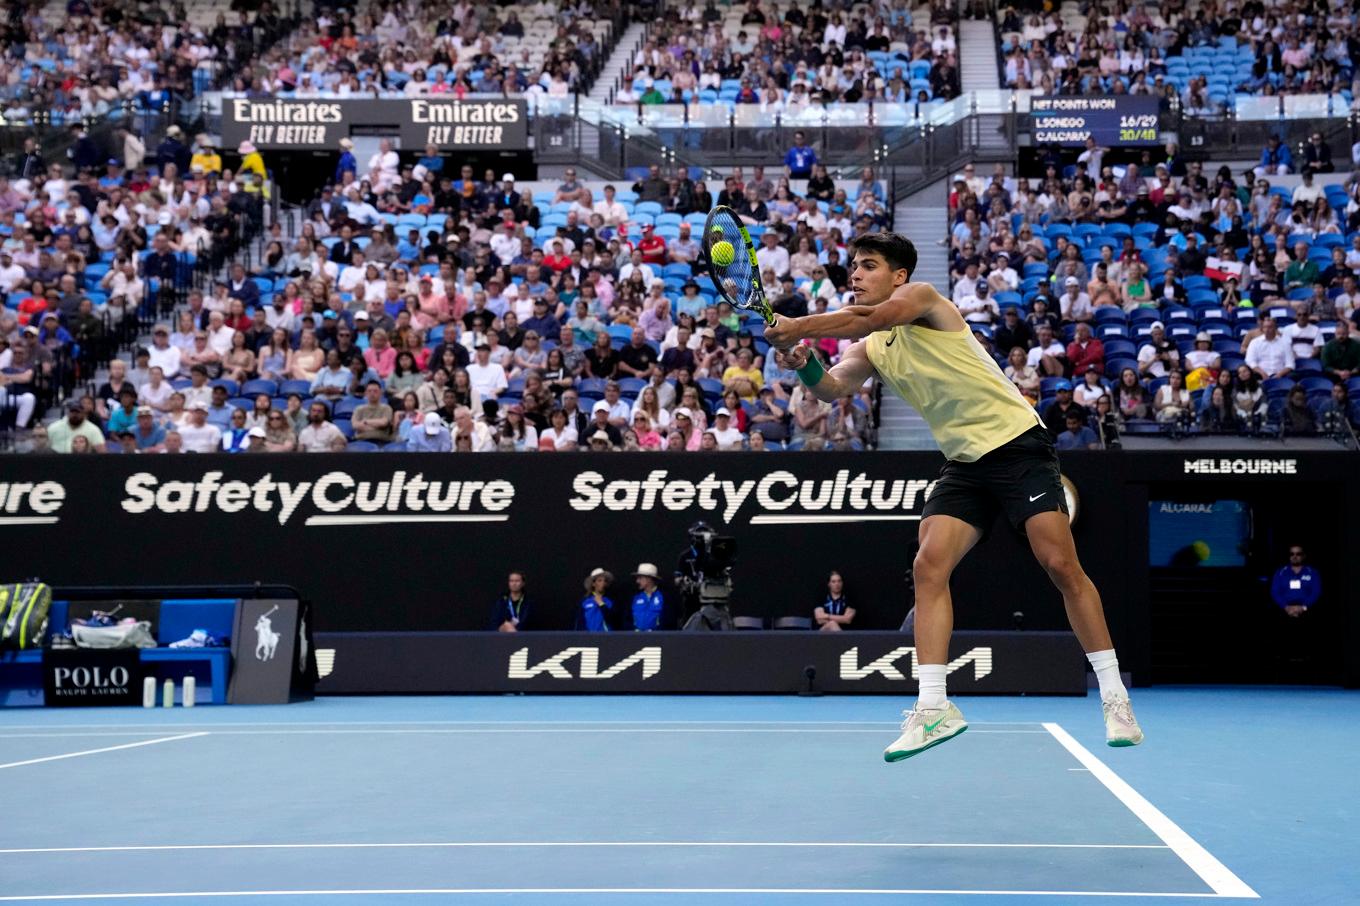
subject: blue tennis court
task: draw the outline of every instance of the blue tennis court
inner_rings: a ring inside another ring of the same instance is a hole
[[[469,903],[848,903],[887,899],[1011,902],[1257,898],[1278,902],[1353,903],[1360,853],[1347,826],[1356,819],[1360,696],[1336,691],[1160,689],[1134,693],[1149,742],[1137,749],[1107,750],[1095,699],[1023,698],[961,699],[971,729],[942,748],[895,766],[882,763],[880,749],[895,736],[895,701],[887,698],[533,697],[325,699],[290,707],[4,713],[0,731],[0,783],[7,818],[0,827],[0,901],[376,903],[426,901]],[[1309,740],[1257,732],[1285,712],[1307,723]]]

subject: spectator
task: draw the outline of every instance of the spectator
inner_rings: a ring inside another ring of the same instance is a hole
[[[1044,376],[1060,377],[1065,374],[1067,366],[1066,349],[1054,336],[1053,329],[1046,323],[1038,326],[1036,344],[1027,352],[1027,364],[1038,371]]]
[[[643,562],[639,564],[634,574],[639,589],[632,600],[632,614],[635,631],[653,631],[661,628],[664,608],[664,598],[658,587],[659,572],[655,564]]]
[[[850,626],[855,616],[855,609],[848,605],[844,591],[844,579],[838,571],[831,571],[827,584],[827,593],[824,601],[814,609],[814,619],[820,631],[840,631]]]
[[[1251,340],[1246,349],[1245,364],[1262,380],[1287,376],[1295,367],[1294,351],[1291,342],[1279,332],[1274,318],[1268,316],[1262,320],[1262,334]]]
[[[1296,310],[1296,321],[1284,327],[1280,332],[1290,343],[1296,360],[1313,358],[1322,344],[1320,329],[1317,324],[1311,323],[1307,309]]]
[[[1267,146],[1262,152],[1259,164],[1255,169],[1255,175],[1260,176],[1286,175],[1293,172],[1292,165],[1292,155],[1287,145],[1276,134],[1269,137]]]
[[[320,453],[330,451],[336,440],[345,441],[344,434],[329,419],[330,414],[325,402],[315,401],[309,406],[306,426],[298,432],[298,448],[304,453]]]
[[[1055,439],[1066,430],[1066,424],[1065,417],[1069,411],[1078,413],[1082,418],[1086,419],[1086,409],[1075,402],[1073,398],[1073,387],[1070,381],[1063,379],[1055,383],[1054,387],[1055,397],[1042,411],[1041,416],[1047,428]]]
[[[218,426],[208,422],[208,404],[199,401],[188,407],[188,421],[179,427],[178,433],[183,443],[183,451],[193,453],[212,453],[222,450],[222,431]]]
[[[1352,329],[1349,321],[1341,319],[1336,322],[1335,335],[1322,346],[1320,357],[1324,373],[1335,381],[1344,382],[1360,372],[1360,342],[1351,336]]]
[[[1076,324],[1074,340],[1066,349],[1066,355],[1074,378],[1082,378],[1089,370],[1099,375],[1103,374],[1105,352],[1103,343],[1092,336],[1089,324],[1085,323]]]
[[[407,452],[446,453],[453,451],[451,435],[437,412],[427,412],[422,418],[420,430],[412,430],[407,440]]]
[[[466,370],[472,388],[482,400],[494,400],[509,387],[504,367],[490,363],[490,344],[484,341],[477,344],[475,348],[475,361],[468,365]]]
[[[460,439],[464,440],[470,452],[495,452],[496,444],[489,428],[484,422],[474,420],[472,411],[468,406],[460,405],[454,409],[454,423],[452,433],[455,451],[458,447]]]
[[[1082,408],[1075,406],[1064,415],[1065,430],[1059,434],[1055,440],[1055,445],[1058,450],[1100,449],[1101,444],[1099,438],[1089,425],[1088,417]]]
[[[1202,370],[1206,372],[1218,372],[1221,364],[1221,357],[1219,353],[1212,351],[1212,336],[1203,330],[1196,334],[1194,350],[1186,354],[1185,361],[1186,366],[1192,372]]]
[[[612,585],[614,578],[612,574],[602,568],[597,567],[589,574],[584,583],[586,594],[579,606],[576,629],[591,632],[606,632],[610,629],[606,615],[612,614],[613,602],[606,594],[607,589]]]
[[[1167,376],[1171,370],[1179,368],[1180,359],[1178,350],[1175,344],[1169,341],[1165,335],[1165,328],[1160,320],[1150,324],[1150,335],[1147,342],[1139,349],[1137,359],[1139,367],[1139,372],[1142,376],[1159,377]]]
[[[501,632],[519,632],[528,628],[528,612],[524,574],[519,571],[512,571],[508,574],[506,590],[498,597],[493,612],[491,628]]]
[[[1351,401],[1346,383],[1338,383],[1333,385],[1329,398],[1319,406],[1317,412],[1320,424],[1324,431],[1328,432],[1339,431],[1344,433],[1344,426],[1347,422],[1354,421],[1350,417]]]
[[[221,450],[230,453],[240,453],[248,449],[250,428],[246,425],[246,410],[233,408],[231,412],[228,425],[225,429],[221,429]],[[263,437],[263,429],[260,433]]]
[[[1108,393],[1101,380],[1100,375],[1093,370],[1089,370],[1084,373],[1082,382],[1076,385],[1073,392],[1074,402],[1090,411],[1094,412],[1100,399],[1106,397]]]
[[[351,421],[356,439],[380,443],[388,443],[394,440],[393,411],[390,405],[383,401],[383,384],[376,380],[371,380],[365,385],[364,394],[365,403],[353,411]]]
[[[1307,393],[1302,386],[1296,385],[1289,392],[1286,403],[1281,413],[1281,426],[1284,434],[1296,436],[1309,436],[1317,433],[1317,420],[1312,408],[1308,405]]]
[[[732,426],[732,412],[725,406],[720,406],[715,413],[715,424],[711,431],[720,450],[737,450],[742,448],[744,440],[743,433]]]
[[[1184,383],[1184,375],[1179,369],[1170,371],[1166,383],[1159,387],[1154,397],[1152,406],[1155,417],[1158,422],[1168,423],[1182,420],[1190,414],[1192,408],[1190,394]]]
[[[72,399],[66,403],[66,417],[53,422],[46,429],[49,447],[54,453],[68,453],[75,452],[74,446],[76,438],[82,438],[84,447],[89,451],[105,452],[105,438],[100,429],[88,420],[86,411],[80,400]]]
[[[1229,395],[1221,385],[1214,385],[1208,392],[1207,404],[1202,408],[1199,417],[1200,430],[1216,433],[1237,433],[1241,427],[1241,421]]]
[[[1315,130],[1310,135],[1309,140],[1304,148],[1304,174],[1314,171],[1326,173],[1334,172],[1335,168],[1332,158],[1332,154],[1329,144],[1324,140],[1321,132]]]

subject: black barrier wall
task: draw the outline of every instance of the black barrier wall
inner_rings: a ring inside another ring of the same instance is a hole
[[[592,634],[341,633],[317,635],[318,653],[329,671],[317,688],[324,693],[694,693],[915,693],[918,688],[918,660],[910,638],[898,633],[737,632],[716,634],[657,632]],[[1086,671],[1079,643],[1071,633],[959,633],[952,638],[947,666],[951,694],[1086,694]]]
[[[811,616],[831,568],[843,572],[859,629],[896,629],[907,610],[904,580],[924,501],[942,460],[937,454],[622,454],[427,456],[336,454],[321,456],[5,457],[0,475],[0,537],[10,572],[60,585],[278,582],[295,587],[314,604],[318,632],[468,631],[486,628],[508,569],[527,573],[532,629],[570,630],[585,576],[598,565],[620,577],[610,595],[625,612],[634,590],[629,575],[640,561],[654,562],[668,575],[685,546],[685,528],[701,517],[738,541],[733,611],[754,617]],[[1102,594],[1124,666],[1145,677],[1149,661],[1147,502],[1151,483],[1207,489],[1225,481],[1299,490],[1300,519],[1315,505],[1360,514],[1356,456],[1339,453],[1210,456],[1195,454],[1083,453],[1064,455],[1063,468],[1079,498],[1074,533],[1084,565]],[[958,629],[1066,629],[1061,600],[1018,536],[1001,523],[962,562],[953,585]],[[1340,558],[1328,578],[1348,616],[1338,631],[1348,643],[1347,679],[1359,682],[1360,625],[1349,558]],[[1341,550],[1360,550],[1356,518],[1343,520]]]

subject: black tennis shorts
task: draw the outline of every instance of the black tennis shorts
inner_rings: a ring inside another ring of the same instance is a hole
[[[939,514],[951,516],[972,524],[988,535],[998,513],[1004,511],[1011,525],[1023,534],[1025,521],[1039,513],[1055,511],[1068,512],[1055,446],[1047,428],[1037,426],[990,452],[975,462],[947,461],[923,509],[923,518]]]

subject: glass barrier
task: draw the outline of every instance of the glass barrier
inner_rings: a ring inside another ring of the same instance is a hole
[[[1284,114],[1286,118],[1311,118],[1318,119],[1332,117],[1332,97],[1324,94],[1310,94],[1306,95],[1289,95],[1283,96]],[[1343,98],[1338,97],[1336,109],[1340,111],[1339,115],[1345,115],[1346,107]]]
[[[1259,97],[1253,97],[1237,95],[1235,101],[1235,114],[1238,120],[1273,120],[1280,118],[1280,100],[1279,96]]]

